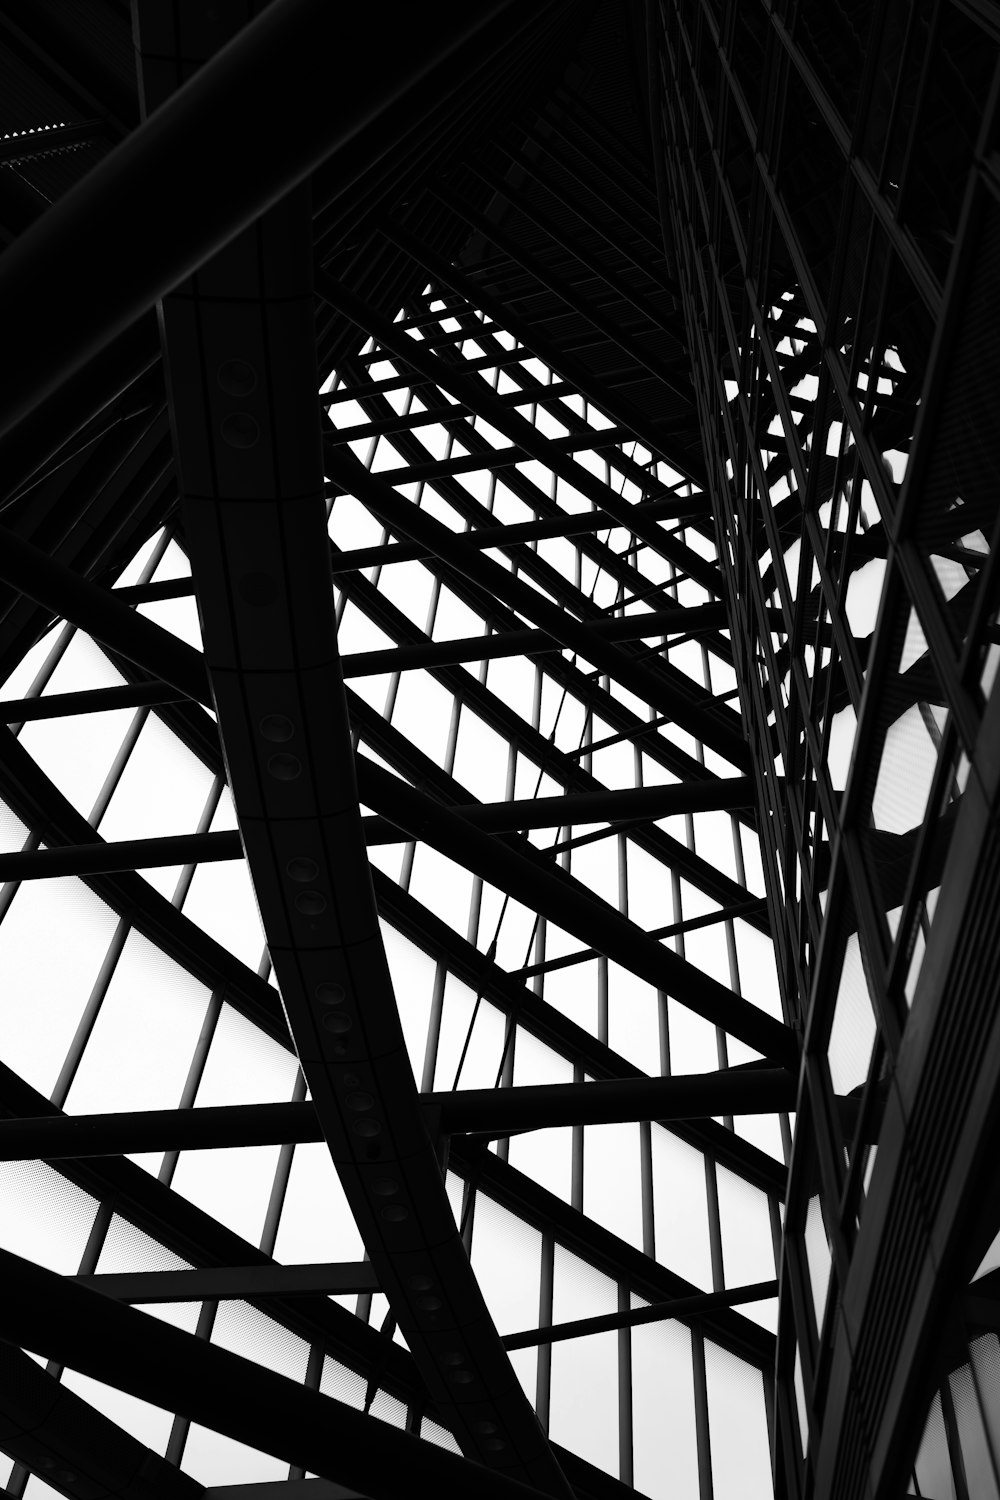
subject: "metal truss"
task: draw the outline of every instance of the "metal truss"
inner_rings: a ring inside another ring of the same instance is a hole
[[[3,305],[60,287],[0,396],[5,482],[0,659],[10,672],[53,623],[100,647],[116,685],[48,689],[55,661],[5,701],[0,793],[30,838],[0,858],[0,919],[38,880],[80,880],[112,909],[116,933],[49,1098],[6,1069],[0,1077],[0,1162],[58,1162],[57,1176],[100,1204],[85,1255],[73,1274],[56,1274],[6,1249],[0,1444],[18,1464],[8,1488],[18,1500],[31,1472],[70,1496],[80,1479],[168,1499],[192,1491],[182,1456],[192,1422],[285,1461],[292,1486],[308,1472],[375,1497],[409,1483],[495,1495],[625,1496],[640,1487],[630,1341],[639,1329],[675,1323],[689,1341],[697,1466],[707,1493],[720,1428],[709,1421],[708,1345],[752,1371],[764,1423],[775,1338],[752,1314],[777,1295],[777,1278],[734,1271],[729,1202],[751,1193],[769,1246],[779,1240],[784,1164],[752,1143],[752,1122],[796,1110],[799,1036],[755,974],[752,941],[770,936],[762,891],[746,874],[762,830],[754,796],[760,774],[735,697],[746,648],[726,604],[730,563],[717,552],[677,277],[664,259],[651,176],[641,151],[552,81],[579,18],[568,5],[482,7],[457,35],[416,14],[371,93],[376,13],[358,19],[352,47],[369,61],[331,114],[326,51],[347,44],[324,8],[278,0],[214,56],[222,36],[182,34],[139,5],[139,89],[146,120],[9,252]],[[143,935],[212,992],[181,1097],[170,1110],[77,1111],[71,1094],[130,934]],[[161,725],[212,777],[198,826],[152,837],[103,837],[99,827],[146,723]],[[616,1479],[553,1438],[558,1346],[609,1334],[618,1350]],[[366,1258],[282,1263],[275,1250],[296,1149],[321,1143],[334,1165]],[[261,1243],[249,1243],[170,1186],[187,1152],[278,1147]],[[298,1063],[292,1099],[194,1107],[220,1014],[229,1007]],[[123,709],[135,715],[89,820],[17,740],[21,735]],[[537,1325],[498,1329],[476,1247],[494,1208],[540,1237],[542,1290]],[[268,948],[257,973],[184,912],[186,893],[202,868],[247,867]],[[597,1221],[584,1194],[600,1128],[633,1126],[642,1207],[639,1240]],[[704,1285],[672,1267],[660,1151],[695,1160],[707,1249]],[[487,1009],[504,1027],[494,1086],[443,1086],[436,1077],[457,984],[474,994],[458,1074]],[[219,1345],[214,1320],[245,1303],[309,1348],[297,1383]],[[176,1414],[162,1459],[59,1383],[63,1366]],[[403,1033],[408,985],[386,958],[396,936],[435,968],[423,1076]],[[616,1312],[559,1317],[552,1268],[566,1254],[615,1286]],[[102,1271],[102,1244],[119,1218],[184,1262],[173,1270]],[[563,1199],[534,1180],[517,1143],[556,1129],[571,1137],[571,1182]],[[418,681],[449,698],[444,750],[434,756],[394,705]],[[503,744],[507,778],[487,796],[464,784],[458,748],[471,727]],[[657,1040],[643,1067],[616,1048],[626,980],[652,1009]],[[434,857],[470,885],[468,912],[445,922],[413,864]],[[114,584],[154,535],[180,549],[191,576]],[[196,600],[200,650],[146,613]],[[202,1303],[195,1332],[167,1326],[132,1304]],[[559,975],[595,997],[596,1023],[572,1019],[554,997]],[[531,1044],[546,1048],[573,1081],[522,1082]],[[388,579],[416,568],[433,601],[421,620]],[[365,1387],[357,1411],[324,1384],[330,1364]],[[504,948],[511,913],[527,913],[531,940],[517,961]],[[715,1056],[695,1069],[680,1054],[694,1025]],[[218,193],[234,131],[247,169]],[[533,673],[531,696],[504,695],[504,668]],[[404,1405],[406,1432],[372,1416],[381,1397]],[[177,866],[182,872],[171,900],[141,876]],[[662,883],[662,921],[637,915],[652,879]],[[105,1458],[98,1464],[76,1434],[92,1418]],[[533,1390],[511,1357],[538,1350]],[[227,787],[238,826],[213,825]],[[587,860],[615,861],[612,895]],[[547,101],[509,116],[509,91]],[[155,1176],[124,1158],[163,1151]],[[462,634],[439,626],[445,606],[462,612]],[[282,76],[260,112],[260,78]],[[148,311],[158,298],[160,358]]]

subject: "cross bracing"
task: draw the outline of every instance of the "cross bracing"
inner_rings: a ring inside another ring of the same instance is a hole
[[[4,1184],[0,1476],[9,1494],[243,1491],[278,1481],[290,1500],[454,1487],[503,1494],[794,1496],[994,1493],[995,1185],[984,1152],[997,1093],[988,991],[995,936],[995,447],[988,331],[995,323],[995,20],[983,4],[497,3],[454,20],[412,7],[345,12],[300,0],[243,9],[12,1],[0,19],[0,302],[7,337],[0,409],[0,972],[0,1171]]]

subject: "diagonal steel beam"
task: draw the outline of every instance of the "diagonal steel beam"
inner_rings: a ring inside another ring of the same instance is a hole
[[[471,411],[476,412],[510,440],[577,489],[598,507],[696,580],[714,596],[722,595],[722,579],[717,567],[680,542],[672,539],[657,527],[643,520],[638,508],[616,495],[608,486],[566,454],[549,451],[547,440],[526,418],[500,403],[486,381],[473,379],[465,371],[423,348],[420,341],[407,336],[366,302],[323,273],[317,272],[316,289],[322,299],[372,336],[387,351],[448,392]]]
[[[69,1496],[129,1496],[131,1500],[204,1500],[204,1486],[143,1444],[12,1344],[0,1341],[0,1439],[4,1453],[44,1480],[45,1484]]]
[[[5,432],[118,334],[344,145],[350,142],[352,170],[357,177],[386,154],[384,115],[418,85],[424,85],[414,107],[422,116],[435,97],[426,79],[453,60],[510,6],[510,0],[483,0],[456,19],[446,6],[399,7],[393,16],[393,47],[385,49],[382,15],[366,6],[346,13],[322,0],[282,0],[269,6],[37,222],[5,254],[5,274],[0,292],[0,323],[5,329],[5,361],[0,377],[0,433]],[[331,99],[328,60],[347,51],[359,64],[345,71]]]
[[[417,1486],[425,1493],[463,1494],[470,1483],[485,1500],[538,1500],[538,1490],[483,1467],[470,1472],[466,1461],[237,1355],[5,1251],[0,1251],[5,1293],[0,1319],[0,1338],[227,1435],[237,1441],[313,1471],[352,1484],[377,1500],[393,1500]]]
[[[618,1329],[640,1326],[675,1318],[695,1318],[704,1313],[718,1309],[735,1307],[751,1302],[778,1297],[778,1281],[772,1280],[727,1290],[677,1298],[621,1312],[564,1322],[505,1336],[503,1342],[508,1350],[533,1347]]]
[[[368,760],[359,759],[357,766],[359,792],[364,803],[421,840],[551,920],[577,938],[734,1035],[759,1052],[797,1070],[798,1046],[794,1032],[651,938],[569,876],[491,837]]]

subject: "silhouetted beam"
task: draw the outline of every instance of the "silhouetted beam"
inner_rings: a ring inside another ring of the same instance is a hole
[[[680,813],[751,807],[754,802],[754,784],[751,778],[732,778],[705,782],[681,782],[676,784],[603,792],[570,794],[560,797],[528,799],[492,804],[476,804],[448,809],[480,829],[489,832],[502,832],[534,828],[559,828],[581,823],[640,818],[658,819]],[[405,835],[385,818],[365,818],[364,825],[366,840],[371,845],[397,841]]]
[[[184,700],[188,696],[160,682],[150,682],[131,685],[47,695],[0,702],[0,723],[13,724],[80,714],[146,706],[155,706]]]
[[[407,464],[395,468],[378,470],[381,478],[393,485],[426,482],[463,473],[491,471],[524,463],[528,455],[516,445],[497,448],[482,448],[472,452]],[[635,440],[634,434],[624,428],[573,434],[567,437],[547,439],[555,453],[572,454],[582,451],[597,451]],[[327,493],[350,493],[343,487],[331,482]]]
[[[537,521],[486,527],[458,534],[462,544],[474,550],[504,549],[531,541],[557,537],[564,538],[609,530],[617,526],[601,511],[579,515],[564,515]],[[334,574],[366,567],[434,557],[432,550],[416,543],[396,541],[332,554],[332,570]],[[639,503],[634,509],[645,520],[705,521],[707,513],[705,506],[696,498],[671,498]],[[724,605],[692,607],[719,610],[720,629],[726,625]],[[332,521],[336,524],[336,510]]]
[[[144,1151],[195,1150],[319,1141],[323,1138],[314,1106],[307,1102],[112,1113],[96,1115],[63,1115],[0,1120],[0,1160],[54,1160],[131,1154]]]
[[[685,461],[667,452],[665,441],[670,437],[643,413],[617,398],[614,391],[581,361],[555,341],[549,342],[541,334],[536,324],[526,317],[517,315],[509,304],[480,285],[394,223],[383,226],[385,234],[444,285],[448,285],[465,297],[471,305],[489,313],[529,350],[590,401],[622,425],[628,426],[638,440],[664,459],[671,467],[687,475],[690,469]]]
[[[476,804],[448,809],[487,833],[535,828],[555,828],[598,821],[643,818],[653,820],[684,812],[745,808],[753,805],[753,784],[748,777],[721,780],[532,799],[493,804]],[[0,882],[101,874],[240,859],[245,855],[240,836],[234,829],[134,840],[75,845],[0,854]],[[368,817],[362,822],[367,843],[375,846],[407,839],[405,831],[382,817]]]
[[[778,1293],[778,1281],[768,1281],[724,1291],[708,1293],[656,1303],[626,1311],[566,1322],[504,1336],[501,1341],[508,1350],[533,1347],[606,1331],[658,1322],[671,1318],[691,1318],[718,1309],[776,1297]]]
[[[214,706],[203,659],[196,650],[132,609],[111,592],[96,585],[6,528],[0,528],[0,578],[53,613],[73,624],[189,697],[209,707]]]
[[[0,882],[29,880],[69,876],[84,876],[244,858],[239,832],[222,830],[213,832],[114,842],[96,841],[92,844],[74,845],[0,855]]]
[[[40,405],[12,431],[0,438],[0,471],[3,496],[13,495],[55,460],[65,455],[67,446],[102,413],[109,412],[129,388],[160,359],[159,337],[153,311],[139,320],[86,367]]]
[[[77,1276],[68,1279],[121,1302],[140,1303],[198,1301],[207,1298],[222,1300],[248,1298],[346,1294],[379,1291],[379,1285],[370,1262],[288,1265],[270,1264],[216,1267],[201,1269]]]
[[[615,909],[563,874],[487,835],[467,821],[369,761],[357,759],[358,788],[362,802],[408,832],[574,935],[582,944],[593,945],[609,958],[742,1040],[753,1049],[783,1065],[798,1068],[799,1041],[792,1030],[638,929]]]
[[[344,9],[321,0],[284,0],[268,7],[8,248],[0,304],[0,324],[5,330],[5,357],[0,379],[0,431],[6,431],[139,316],[309,175],[339,147],[348,142],[355,180],[392,144],[383,117],[394,105],[392,132],[401,131],[399,104],[421,81],[426,84],[414,107],[424,115],[437,97],[425,81],[510,4],[487,0],[456,13],[442,5],[397,8],[392,15],[392,49],[383,47],[385,23],[379,6]],[[355,60],[330,95],[329,58],[348,55]]]
[[[332,278],[317,271],[314,288],[323,300],[371,334],[391,355],[429,379],[487,422],[547,469],[552,470],[611,517],[616,525],[624,525],[706,588],[715,598],[724,595],[720,567],[650,523],[644,522],[626,500],[571,456],[550,448],[546,436],[517,411],[500,405],[490,387],[458,366],[447,362],[397,330],[397,326]],[[365,472],[360,462],[344,463],[349,450],[326,444],[327,464],[331,477],[339,476],[348,492],[355,493],[355,468]],[[418,534],[407,528],[400,528],[416,539]],[[379,512],[364,494],[364,503]]]
[[[640,1120],[698,1119],[726,1115],[788,1112],[796,1107],[797,1076],[781,1068],[753,1067],[702,1074],[650,1078],[644,1076],[581,1084],[572,1083],[485,1090],[467,1090],[423,1096],[426,1103],[441,1109],[441,1129],[446,1133],[486,1134],[495,1137],[521,1130],[544,1129],[567,1125],[611,1123]]]
[[[566,649],[565,645],[544,630],[522,630],[475,636],[446,641],[424,642],[347,655],[342,660],[345,679],[388,672],[521,655],[532,656]],[[624,618],[582,622],[584,628],[601,642],[635,640],[675,633],[689,634],[726,627],[721,605],[707,605],[630,615]]]
[[[160,601],[192,596],[195,591],[193,578],[181,577],[132,586],[116,587],[113,591],[115,597],[131,604]]]
[[[55,1495],[126,1497],[130,1500],[205,1500],[205,1487],[142,1443],[13,1344],[0,1341],[0,1423],[4,1453],[34,1474],[44,1474]],[[0,1494],[7,1500],[13,1490],[3,1489]]]
[[[538,1500],[539,1490],[481,1466],[471,1470],[468,1461],[271,1371],[258,1364],[64,1278],[7,1251],[0,1251],[4,1296],[0,1316],[0,1338],[277,1457],[321,1475],[329,1472],[376,1500],[397,1500],[402,1493],[462,1495],[473,1492],[484,1500]]]
[[[598,667],[635,695],[710,746],[734,766],[748,771],[750,758],[738,714],[711,701],[706,707],[704,689],[665,663],[653,668],[616,649],[614,645],[588,632],[587,625],[489,557],[456,548],[454,534],[432,516],[408,502],[378,475],[370,474],[348,449],[327,450],[327,465],[362,502],[389,527],[431,547],[445,567],[452,568]],[[595,477],[582,470],[575,481],[582,492]],[[609,514],[616,497],[609,489]],[[551,467],[558,469],[559,460],[554,459]]]
[[[784,1112],[795,1108],[796,1078],[784,1069],[758,1066],[704,1074],[653,1078],[642,1076],[589,1083],[422,1094],[421,1103],[434,1111],[437,1128],[446,1133],[499,1135],[568,1124],[595,1124],[637,1120],[698,1119],[720,1115]],[[320,1141],[323,1137],[314,1105],[309,1101],[284,1103],[81,1115],[59,1115],[0,1120],[0,1160],[53,1160],[129,1154],[163,1150],[199,1150]]]

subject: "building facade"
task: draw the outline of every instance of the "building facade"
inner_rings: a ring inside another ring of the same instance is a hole
[[[485,7],[461,23],[422,8],[350,17],[317,3],[48,5],[0,17],[0,307],[9,335],[2,412],[0,875],[1,1478],[12,1500],[111,1493],[168,1500],[225,1488],[233,1500],[431,1492],[698,1500],[1000,1496],[1000,1260],[992,1137],[999,1118],[996,618],[997,8],[980,0],[830,4],[687,0]]]

